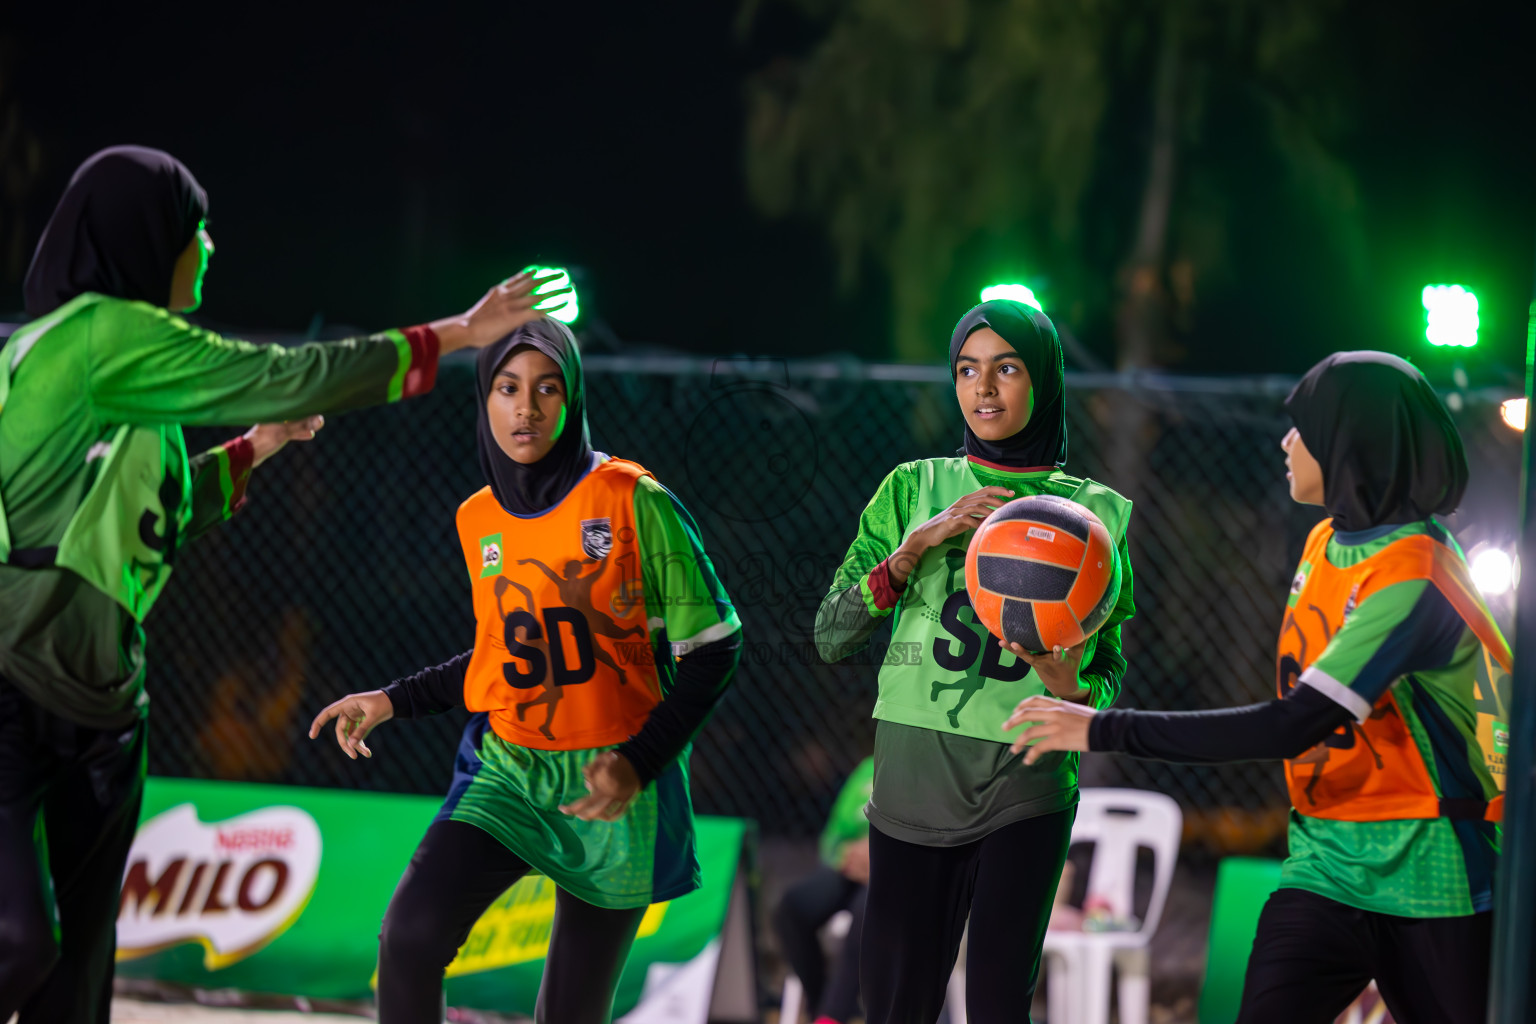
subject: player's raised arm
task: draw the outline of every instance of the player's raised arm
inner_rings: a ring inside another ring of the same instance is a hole
[[[260,345],[226,338],[194,326],[169,311],[143,302],[101,302],[80,311],[87,341],[80,354],[92,412],[106,423],[224,425],[293,419],[396,401],[426,392],[435,384],[438,357],[455,349],[484,345],[539,315],[532,307],[549,296],[532,294],[539,283],[531,274],[521,274],[494,286],[465,314],[420,325],[334,342],[312,342],[296,346]]]

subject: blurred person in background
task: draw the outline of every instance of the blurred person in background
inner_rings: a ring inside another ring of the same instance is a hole
[[[106,1024],[109,1018],[120,882],[138,822],[146,762],[145,619],[185,544],[239,509],[251,471],[290,441],[312,438],[327,413],[395,401],[431,390],[440,354],[493,341],[534,317],[533,280],[522,275],[496,286],[461,316],[362,338],[284,348],[229,340],[190,325],[176,314],[197,309],[213,243],[206,226],[207,195],[186,167],[165,152],[126,145],[97,152],[75,172],[45,229],[24,283],[28,321],[0,349],[0,880],[0,1022],[19,1012],[21,1024]],[[211,451],[189,456],[181,427],[243,424],[262,423]]]
[[[806,1002],[817,1024],[846,1024],[860,1015],[859,982],[859,954],[869,873],[869,824],[864,811],[873,787],[874,759],[866,757],[851,773],[836,799],[820,841],[821,867],[785,892],[772,920],[785,959],[803,986]],[[832,916],[847,910],[853,919],[834,960],[830,986],[819,931]]]

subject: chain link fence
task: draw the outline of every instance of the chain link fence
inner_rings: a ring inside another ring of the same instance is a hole
[[[449,359],[432,394],[400,405],[335,417],[315,443],[292,446],[254,474],[249,505],[234,521],[188,548],[151,620],[152,771],[163,774],[431,793],[445,790],[464,713],[386,725],[371,738],[372,760],[349,761],[330,740],[305,737],[310,718],[337,695],[378,686],[466,649],[474,640],[468,585],[454,530],[455,506],[482,485],[475,458],[473,364]],[[746,649],[733,688],[696,742],[691,771],[698,810],[755,818],[768,836],[817,833],[844,777],[871,748],[878,647],[834,666],[821,663],[810,640],[815,613],[876,485],[900,461],[953,453],[963,426],[945,369],[836,362],[595,356],[588,360],[589,411],[595,447],[643,463],[677,494],[699,521],[711,557],[744,622]],[[1133,378],[1078,374],[1068,377],[1069,472],[1106,481],[1136,502],[1129,532],[1138,615],[1126,625],[1124,706],[1179,710],[1251,702],[1273,694],[1273,642],[1302,542],[1319,513],[1289,501],[1278,440],[1289,425],[1280,406],[1290,382],[1280,379]],[[1196,768],[1087,755],[1083,781],[1164,789],[1184,805],[1194,848],[1261,849],[1282,833],[1287,802],[1278,763]],[[1520,436],[1502,424],[1491,396],[1468,395],[1457,414],[1473,463],[1473,490],[1451,526],[1465,541],[1513,547]],[[228,432],[188,431],[193,450],[225,440]]]

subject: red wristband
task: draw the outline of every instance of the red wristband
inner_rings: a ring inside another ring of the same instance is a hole
[[[401,333],[406,337],[411,349],[411,364],[402,383],[401,399],[412,397],[429,392],[435,386],[440,350],[440,340],[431,327],[425,324],[404,328]]]
[[[896,586],[890,574],[889,559],[885,559],[872,569],[867,578],[868,586],[877,608],[884,610],[893,609],[899,601],[900,595],[905,588],[905,583],[900,587]]]

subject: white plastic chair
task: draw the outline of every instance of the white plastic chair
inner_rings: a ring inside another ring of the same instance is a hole
[[[1094,843],[1087,888],[1088,896],[1104,901],[1115,918],[1130,918],[1134,911],[1134,890],[1138,847],[1150,848],[1154,858],[1154,885],[1145,918],[1137,931],[1103,932],[1048,931],[1045,940],[1049,1024],[1108,1024],[1112,978],[1117,970],[1120,1024],[1146,1024],[1149,1012],[1150,980],[1148,947],[1158,925],[1170,889],[1182,831],[1182,815],[1177,803],[1162,793],[1133,789],[1083,788],[1072,833],[1072,843]]]

